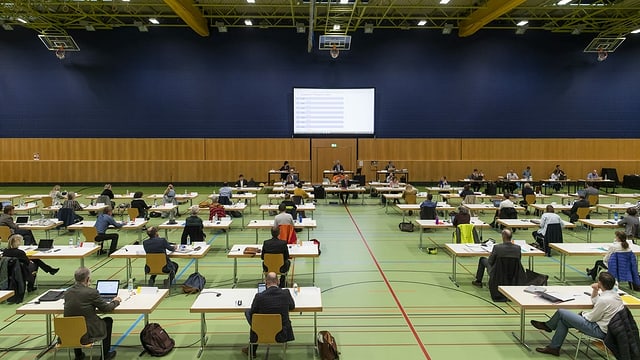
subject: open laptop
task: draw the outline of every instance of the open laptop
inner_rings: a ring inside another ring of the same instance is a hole
[[[112,301],[118,294],[119,287],[120,283],[119,280],[98,280],[96,284],[96,289],[99,293],[102,299],[108,302]]]
[[[29,222],[30,218],[30,216],[20,215],[15,217],[14,222],[18,225],[22,224],[26,224]]]
[[[38,248],[34,250],[38,251],[42,251],[40,252],[48,251],[52,249],[54,244],[54,240],[52,239],[42,239],[39,241]]]
[[[266,284],[264,283],[258,283],[258,287],[257,292],[260,293],[264,292],[266,289]]]
[[[492,202],[494,206],[495,207],[499,207],[501,202],[501,200],[492,200]]]

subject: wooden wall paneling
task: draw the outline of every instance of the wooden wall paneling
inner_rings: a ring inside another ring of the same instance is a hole
[[[335,160],[339,160],[346,170],[350,170],[355,171],[357,167],[356,157],[357,147],[357,139],[323,139],[312,139],[311,142],[312,153],[311,162],[313,165],[311,177],[311,182],[321,182],[324,170],[331,169]]]
[[[383,161],[385,165],[389,160],[393,161],[396,166],[404,168],[406,166],[399,164],[405,160],[459,160],[461,152],[460,143],[460,139],[358,139],[358,155],[359,159],[365,159],[378,160],[380,166]]]
[[[285,160],[292,162],[298,160],[310,160],[309,139],[277,138],[279,139],[205,139],[205,158],[209,160],[225,159],[228,160],[256,160],[275,161],[269,166],[280,168]]]

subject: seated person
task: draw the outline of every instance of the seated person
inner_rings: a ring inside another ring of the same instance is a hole
[[[464,200],[465,199],[467,195],[471,195],[475,196],[474,190],[473,192],[471,189],[471,185],[469,184],[465,184],[463,187],[463,189],[459,194],[462,200]]]
[[[616,231],[613,243],[608,247],[607,252],[604,256],[602,260],[597,260],[594,265],[591,269],[587,268],[586,271],[587,275],[591,276],[592,280],[596,281],[595,280],[601,269],[608,270],[608,262],[612,254],[618,252],[630,252],[631,250],[625,233],[621,231]]]
[[[167,250],[171,252],[175,251],[175,245],[170,244],[165,238],[158,237],[158,232],[157,228],[152,226],[147,231],[148,239],[143,241],[143,247],[146,254],[159,253],[166,253]],[[162,271],[169,274],[168,286],[172,283],[176,273],[178,270],[178,264],[170,260],[168,254],[166,257],[166,264]],[[154,286],[156,277],[156,275],[150,275],[148,286]],[[145,264],[145,273],[149,273],[149,268]]]
[[[293,196],[300,196],[303,200],[304,203],[304,199],[308,199],[309,198],[309,194],[303,189],[303,185],[302,183],[298,183],[296,186],[296,187],[293,192]]]
[[[433,201],[433,194],[428,194],[426,199],[420,205],[420,218],[423,220],[434,220],[437,216],[436,209],[438,203]]]
[[[264,260],[264,254],[282,254],[284,262],[283,266],[278,270],[281,274],[279,287],[284,289],[285,285],[286,274],[289,270],[290,266],[289,254],[287,242],[282,240],[278,238],[280,233],[280,228],[275,226],[271,228],[271,232],[272,238],[263,242],[262,252],[261,259]],[[263,271],[268,271],[268,269],[263,265]]]
[[[290,167],[290,166],[288,161],[284,161],[283,166],[279,169],[280,173],[281,181],[285,181],[289,171]]]
[[[344,175],[344,177],[340,180],[339,187],[343,189],[347,189],[349,186],[349,177],[348,175]],[[346,205],[348,201],[349,193],[345,191],[340,191],[339,194],[340,200],[341,198],[342,203]]]
[[[39,268],[48,273],[54,276],[59,270],[59,268],[53,268],[40,259],[35,259],[31,260],[24,251],[18,248],[23,244],[23,235],[15,234],[9,237],[8,242],[8,248],[3,251],[3,256],[17,258],[28,270],[28,275],[26,279],[27,283],[27,291],[31,292],[37,290],[35,283],[35,279]]]
[[[345,171],[344,166],[339,162],[341,161],[337,160],[336,161],[333,167],[332,168],[332,172],[333,170],[334,174],[342,173]]]
[[[286,178],[285,185],[294,185],[298,183],[299,181],[298,174],[294,172],[296,171],[295,168],[291,168],[289,173]]]
[[[108,206],[101,215],[100,213],[97,218],[94,226],[97,231],[97,235],[94,242],[99,242],[103,243],[106,239],[111,241],[109,252],[108,251],[108,255],[110,255],[117,250],[117,246],[119,238],[119,234],[112,233],[108,235],[106,232],[110,225],[118,229],[124,226],[125,223],[115,221],[112,216],[112,209]]]
[[[389,182],[389,187],[394,188],[398,188],[399,186],[399,182],[398,178],[395,175],[391,174],[387,179],[388,184]]]
[[[535,193],[530,183],[528,183],[528,182],[524,184],[521,192],[522,200],[520,201],[520,205],[524,207],[531,205],[526,202],[526,197],[529,195],[535,195]],[[527,214],[528,216],[529,212],[527,209]]]
[[[626,211],[626,215],[618,223],[619,226],[625,226],[625,233],[627,237],[631,239],[636,237],[638,232],[640,228],[640,222],[637,211],[636,207],[629,207]]]
[[[67,195],[67,200],[65,200],[62,206],[62,208],[69,208],[74,210],[74,219],[73,222],[76,223],[82,221],[84,218],[76,213],[75,212],[78,211],[82,211],[83,209],[79,202],[75,200],[75,196],[76,196],[74,192],[70,191]]]
[[[212,202],[209,206],[209,221],[213,221],[217,214],[217,219],[220,219],[226,217],[226,214],[224,206],[218,202],[218,197],[213,197]]]
[[[517,218],[517,213],[515,209],[515,204],[511,200],[511,194],[507,193],[503,194],[504,199],[500,203],[498,209],[495,214],[494,219],[491,225],[496,228],[497,224],[497,220],[501,218],[506,219],[513,218]]]
[[[173,185],[169,183],[163,194],[163,203],[166,204],[172,204],[177,205],[178,203],[176,197],[176,192]],[[178,208],[174,209],[169,212],[162,212],[162,216],[160,216],[164,218],[168,217],[172,219],[177,215],[177,209]]]
[[[131,207],[134,208],[138,209],[138,218],[141,218],[148,219],[148,209],[152,208],[145,202],[145,201],[142,197],[144,192],[140,191],[136,191],[133,196],[133,200],[131,202]]]
[[[544,249],[544,237],[546,233],[548,225],[553,224],[559,224],[564,228],[564,223],[558,214],[556,214],[554,209],[552,205],[547,205],[545,211],[542,215],[540,219],[539,229],[533,231],[532,236],[536,242],[535,246],[541,249]]]
[[[219,190],[219,202],[223,205],[230,205],[232,204],[231,200],[233,191],[231,187],[229,187],[228,183],[224,182],[222,187]]]
[[[2,209],[3,213],[0,216],[0,226],[5,226],[9,227],[12,234],[17,234],[22,235],[24,241],[24,245],[36,245],[35,238],[31,230],[21,229],[19,227],[14,221],[13,217],[15,214],[15,207],[12,205],[7,205]]]
[[[580,208],[589,208],[590,206],[589,202],[585,199],[585,194],[581,193],[579,195],[579,200],[574,202],[573,207],[569,210],[563,210],[562,213],[568,216],[569,216],[569,221],[573,223],[577,221],[579,217],[577,213],[577,209]],[[589,216],[586,217],[589,218]]]
[[[49,194],[52,200],[52,205],[60,205],[62,201],[66,198],[65,195],[62,194],[60,185],[55,185],[52,190]]]
[[[241,188],[244,187],[247,187],[247,181],[244,177],[243,174],[240,174],[237,181],[236,180],[235,187]]]
[[[185,228],[181,240],[181,244],[187,244],[187,236],[190,236],[190,242],[199,241],[204,241],[206,237],[204,233],[203,223],[202,219],[198,216],[199,208],[197,205],[195,205],[189,208],[190,216],[185,219]],[[186,230],[189,228],[189,231]]]
[[[512,192],[514,192],[518,185],[516,181],[520,179],[517,173],[512,169],[506,174],[505,180],[507,181],[505,185],[507,191]]]
[[[344,179],[345,175],[345,174],[341,172],[334,175],[331,180],[331,183],[338,184],[340,184],[343,179]]]
[[[280,205],[284,205],[285,207],[286,212],[291,215],[293,219],[297,219],[297,207],[296,205],[291,198],[290,194],[286,193],[283,200]]]
[[[590,180],[599,180],[600,178],[596,169],[593,170],[593,171],[587,174],[587,179]]]
[[[425,207],[436,208],[437,206],[437,202],[433,201],[433,194],[427,194],[427,197],[420,205],[421,208]]]
[[[599,190],[595,187],[594,187],[592,183],[586,183],[586,186],[584,192],[586,195],[588,200],[588,196],[590,195],[594,195],[598,196],[599,194]],[[596,201],[596,205],[598,202],[599,201]],[[598,198],[597,198],[598,200],[600,199]]]
[[[384,170],[389,171],[387,172],[391,171],[394,171],[396,168],[392,161],[389,161],[387,165],[385,165]]]
[[[609,323],[615,314],[624,308],[623,302],[615,289],[616,279],[609,272],[601,272],[598,278],[598,282],[591,285],[592,290],[591,295],[591,300],[594,306],[591,310],[579,312],[579,314],[567,309],[558,309],[551,318],[545,322],[531,320],[531,324],[537,329],[549,332],[555,331],[550,344],[545,347],[536,348],[537,352],[560,356],[560,349],[568,333],[569,328],[575,328],[586,335],[600,339],[604,339],[607,333]]]
[[[483,286],[482,282],[485,270],[485,269],[489,272],[489,277],[493,277],[500,276],[500,274],[496,274],[494,265],[495,265],[499,258],[514,258],[521,259],[521,250],[520,246],[512,242],[512,234],[510,230],[506,229],[501,232],[503,243],[494,245],[493,249],[489,257],[480,257],[475,279],[472,281],[472,285],[479,287]]]
[[[481,180],[483,180],[484,176],[484,174],[480,171],[479,170],[474,168],[472,173],[469,175],[469,179],[472,180],[477,180],[472,183],[473,191],[478,192],[481,186]]]
[[[408,205],[410,202],[411,204],[415,203],[416,197],[418,192],[417,189],[410,184],[407,184],[402,194],[402,197]]]
[[[279,214],[276,215],[274,219],[274,225],[275,227],[279,227],[281,225],[289,225],[294,226],[294,223],[293,218],[291,214],[287,212],[287,206],[284,202],[278,205]]]
[[[471,222],[471,217],[469,211],[466,207],[462,206],[458,206],[458,211],[455,215],[452,221],[453,226],[456,227],[461,224],[470,224]]]
[[[108,196],[110,200],[110,204],[112,208],[115,208],[115,202],[114,200],[115,196],[112,190],[112,185],[110,184],[105,184],[103,190],[100,195],[102,196],[103,195]]]
[[[447,180],[446,176],[442,176],[439,181],[437,186],[442,188],[449,185],[448,181]]]
[[[256,187],[256,183],[253,177],[251,177],[247,182],[247,187]]]
[[[522,173],[522,179],[528,180],[532,180],[532,176],[531,167],[529,166],[528,165]]]

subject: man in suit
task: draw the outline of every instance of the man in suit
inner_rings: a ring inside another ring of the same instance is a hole
[[[247,185],[247,181],[244,177],[243,174],[240,174],[236,183],[235,182],[235,186],[240,188],[248,186]]]
[[[12,205],[8,205],[4,207],[3,212],[0,216],[0,226],[5,226],[9,227],[12,234],[17,234],[22,235],[24,241],[24,245],[32,245],[36,244],[34,235],[31,230],[20,229],[18,225],[14,222],[13,217],[15,213],[15,207]]]
[[[512,240],[512,234],[510,230],[506,229],[502,231],[502,237],[503,243],[494,245],[493,249],[489,257],[480,257],[475,280],[471,281],[473,286],[482,287],[482,280],[484,275],[485,269],[487,269],[490,277],[499,276],[499,274],[496,274],[494,266],[500,258],[514,258],[521,259],[521,250],[520,246],[513,243]]]
[[[286,277],[284,274],[288,272],[290,265],[289,255],[287,242],[282,240],[278,238],[280,233],[279,227],[272,227],[271,232],[272,238],[263,242],[262,252],[261,257],[264,261],[264,254],[282,254],[284,263],[280,269],[281,276],[279,285],[280,289],[285,287],[285,281]],[[263,264],[263,270],[268,272],[268,269]]]
[[[111,317],[99,318],[97,312],[105,313],[113,311],[122,301],[120,297],[115,297],[110,303],[101,298],[97,290],[90,287],[90,278],[91,272],[88,268],[80,267],[74,272],[75,284],[66,290],[64,296],[64,316],[82,316],[86,319],[87,333],[81,338],[81,343],[86,344],[102,339],[103,359],[107,360],[114,359],[116,355],[116,351],[110,351],[113,320]],[[76,360],[86,359],[85,355],[79,347],[74,350]]]
[[[579,193],[579,200],[574,202],[573,207],[569,210],[565,210],[561,211],[566,215],[569,216],[569,220],[573,223],[577,221],[579,217],[577,213],[577,209],[580,208],[589,208],[590,206],[589,202],[586,200],[586,196],[585,193]]]
[[[343,166],[340,162],[340,160],[336,160],[336,161],[332,169],[334,173],[335,174],[340,173],[345,171],[343,170],[345,170]]]
[[[156,253],[166,253],[166,250],[173,251],[175,250],[175,245],[170,244],[165,238],[158,237],[158,231],[156,227],[151,227],[146,231],[149,238],[143,242],[143,248],[147,254]],[[166,257],[166,264],[162,271],[169,274],[169,279],[168,284],[170,285],[172,282],[178,269],[178,264],[170,260],[168,254]],[[155,283],[156,275],[151,275],[149,279],[149,286],[153,286]],[[149,268],[145,265],[145,272],[149,272]]]
[[[277,275],[273,272],[269,272],[266,277],[266,285],[267,289],[261,293],[256,294],[253,300],[251,308],[244,313],[250,325],[251,323],[253,314],[280,314],[282,321],[282,330],[276,336],[276,341],[281,342],[286,342],[295,340],[293,331],[289,316],[289,312],[295,308],[295,303],[288,289],[279,289]],[[253,342],[257,341],[257,336],[254,332],[250,331],[250,341]],[[255,358],[256,351],[258,346],[253,344],[253,353]],[[241,350],[246,355],[249,351],[248,346]]]

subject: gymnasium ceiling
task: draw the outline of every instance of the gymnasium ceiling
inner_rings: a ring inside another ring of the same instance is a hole
[[[65,34],[68,30],[105,31],[125,27],[136,27],[141,31],[151,31],[155,28],[191,28],[202,36],[215,36],[217,32],[247,27],[245,20],[252,20],[252,27],[263,29],[284,28],[308,34],[310,23],[315,34],[335,34],[348,35],[358,32],[374,32],[378,29],[406,30],[425,29],[429,31],[450,32],[452,36],[469,36],[486,29],[525,33],[529,31],[540,31],[565,34],[593,34],[593,38],[604,37],[626,37],[632,31],[640,29],[640,0],[573,0],[561,5],[558,0],[451,0],[445,4],[439,3],[447,0],[350,0],[346,5],[337,0],[316,0],[312,3],[307,0],[255,0],[255,4],[242,0],[17,0],[7,1],[1,0],[0,23],[6,32],[19,27],[31,29],[41,34]],[[523,20],[529,21],[523,26],[516,25]],[[150,23],[151,18],[157,19],[158,24]],[[340,29],[334,29],[334,25],[340,25]]]

